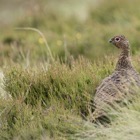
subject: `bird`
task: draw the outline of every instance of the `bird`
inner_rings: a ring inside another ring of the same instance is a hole
[[[120,101],[124,95],[129,94],[134,94],[135,92],[133,87],[135,86],[140,87],[140,74],[137,72],[132,64],[131,60],[130,51],[130,45],[128,39],[123,35],[117,35],[113,37],[108,41],[116,47],[121,50],[114,72],[110,75],[104,79],[103,79],[101,83],[96,89],[94,100],[95,111],[93,113],[93,117],[96,118],[103,115],[104,114],[105,106],[106,105],[110,105],[117,101]]]

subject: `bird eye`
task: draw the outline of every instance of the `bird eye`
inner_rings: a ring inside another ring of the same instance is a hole
[[[120,40],[120,38],[116,37],[115,40],[117,42],[121,41]]]

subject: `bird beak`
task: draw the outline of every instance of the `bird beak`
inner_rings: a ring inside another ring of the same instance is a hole
[[[112,39],[111,40],[110,38],[109,43],[112,43]]]

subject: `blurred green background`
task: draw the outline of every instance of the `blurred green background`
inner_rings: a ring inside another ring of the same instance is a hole
[[[0,0],[0,29],[1,27],[0,36],[0,57],[1,61],[0,64],[3,65],[11,63],[27,63],[27,60],[32,64],[45,61],[49,58],[47,50],[45,46],[44,41],[40,35],[36,32],[27,30],[15,30],[15,28],[22,27],[30,27],[35,28],[41,31],[44,35],[48,43],[54,57],[56,58],[58,57],[63,60],[67,59],[72,54],[76,59],[80,54],[93,61],[96,59],[101,59],[108,55],[116,55],[119,51],[108,43],[108,41],[111,37],[117,34],[124,34],[130,41],[132,49],[132,55],[138,55],[140,48],[140,41],[139,37],[140,33],[140,15],[139,0],[134,0],[133,2],[129,0],[111,0],[113,1],[105,0],[50,0],[34,0],[26,1],[14,0],[10,1]]]

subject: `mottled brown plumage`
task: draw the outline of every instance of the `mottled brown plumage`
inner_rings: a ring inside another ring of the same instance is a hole
[[[95,115],[99,116],[105,106],[105,104],[111,104],[115,101],[121,100],[122,96],[123,98],[125,94],[133,94],[134,92],[134,85],[136,86],[140,86],[140,77],[139,73],[135,70],[131,62],[130,53],[130,48],[129,41],[123,35],[119,35],[112,38],[108,41],[118,48],[121,49],[121,53],[120,55],[114,71],[111,75],[105,78],[101,83],[96,90],[95,96],[94,99],[94,103],[96,108],[94,114]]]

